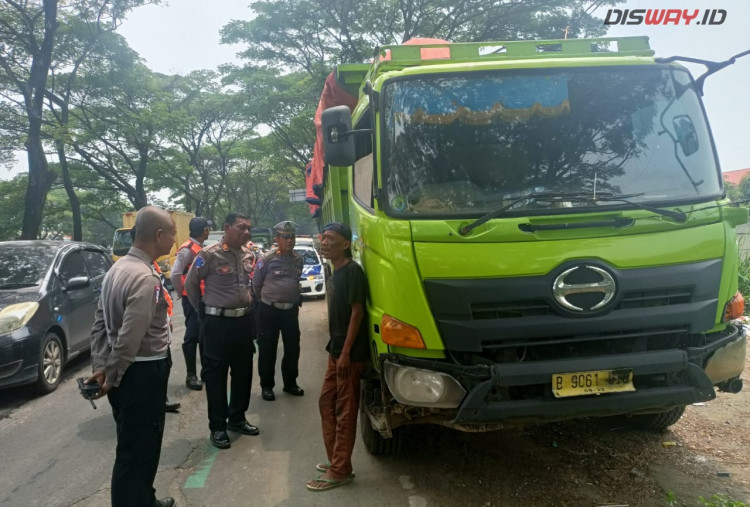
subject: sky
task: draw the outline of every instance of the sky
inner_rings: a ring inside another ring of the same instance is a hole
[[[219,30],[232,19],[251,20],[252,14],[248,0],[172,0],[167,4],[141,7],[130,13],[118,30],[154,71],[170,74],[185,74],[197,69],[216,69],[219,65],[230,62],[242,63],[236,56],[243,46],[220,45]],[[630,0],[614,6],[598,7],[594,14],[604,22],[608,9],[685,9],[691,14],[696,8],[701,12],[691,24],[648,26],[643,23],[636,25],[611,25],[609,36],[647,35],[658,57],[678,55],[717,61],[721,61],[750,48],[750,0]],[[727,171],[750,168],[750,54],[707,79],[704,88],[704,102],[715,140],[722,170]],[[722,9],[727,12],[721,25],[695,25],[707,10]],[[695,77],[703,73],[704,66],[688,66]]]

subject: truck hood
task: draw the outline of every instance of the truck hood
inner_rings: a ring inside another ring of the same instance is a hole
[[[464,237],[457,233],[461,224],[412,221],[412,236],[416,261],[422,279],[447,278],[486,278],[528,276],[546,274],[564,262],[572,260],[597,260],[621,269],[687,263],[719,258],[724,255],[726,230],[723,223],[714,219],[713,223],[677,224],[661,221],[655,228],[647,224],[619,230],[587,229],[556,231],[550,234],[532,234],[520,232],[518,225],[522,219],[489,226],[486,231]]]

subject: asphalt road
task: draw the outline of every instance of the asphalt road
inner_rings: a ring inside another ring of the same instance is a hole
[[[262,401],[255,371],[248,420],[261,428],[260,436],[245,436],[230,432],[232,448],[219,451],[208,440],[205,392],[189,391],[184,384],[185,370],[180,347],[184,329],[181,315],[174,316],[175,340],[172,346],[174,362],[169,385],[169,398],[183,404],[179,414],[167,414],[165,433],[159,470],[156,481],[157,496],[174,496],[179,505],[201,506],[258,505],[427,505],[414,489],[413,479],[399,467],[390,467],[387,462],[370,456],[359,441],[355,449],[354,460],[357,479],[350,485],[322,493],[308,492],[305,487],[306,481],[316,477],[315,464],[325,458],[317,405],[326,358],[324,347],[327,341],[325,301],[304,302],[301,313],[302,343],[299,384],[306,390],[306,396],[299,398],[283,394],[277,365],[277,399],[273,402]],[[23,506],[101,506],[109,503],[109,482],[115,447],[115,427],[107,399],[98,400],[96,411],[78,393],[75,378],[87,375],[91,361],[86,357],[75,361],[65,370],[65,378],[58,390],[48,396],[37,396],[28,387],[0,391],[0,505]]]

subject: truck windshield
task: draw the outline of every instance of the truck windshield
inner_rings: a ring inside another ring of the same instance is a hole
[[[564,213],[590,207],[624,206],[622,202],[610,200],[596,201],[597,192],[612,195],[636,195],[629,200],[640,203],[700,202],[719,196],[722,190],[713,145],[701,104],[687,71],[657,66],[522,70],[400,79],[384,85],[383,171],[388,211],[413,215],[478,215],[504,206],[532,192],[591,194],[592,200],[521,200],[509,208],[508,214]]]
[[[123,256],[127,254],[129,250],[133,243],[131,233],[131,229],[119,229],[115,231],[113,239],[112,253],[117,256]]]

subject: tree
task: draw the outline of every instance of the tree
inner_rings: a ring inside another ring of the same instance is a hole
[[[163,141],[162,135],[170,120],[165,103],[171,78],[153,73],[142,64],[127,57],[119,62],[118,66],[106,69],[104,73],[87,77],[83,92],[88,99],[71,112],[77,122],[71,129],[71,146],[76,154],[76,161],[88,166],[98,174],[100,178],[125,195],[136,210],[148,204],[146,181],[149,168],[154,162]]]
[[[21,236],[24,240],[37,237],[41,226],[44,201],[56,175],[49,167],[45,152],[42,132],[44,101],[48,88],[48,76],[52,66],[67,63],[53,61],[56,34],[59,26],[58,15],[58,0],[16,0],[0,0],[0,69],[2,73],[0,83],[3,87],[4,96],[17,105],[26,122],[24,145],[27,151],[29,171],[27,189],[24,202],[24,215]],[[135,6],[143,4],[145,0],[85,0],[62,5],[72,16],[97,23],[114,29],[125,12]]]
[[[194,211],[197,215],[212,219],[215,207],[224,193],[227,177],[235,161],[238,145],[254,136],[252,120],[242,110],[242,106],[231,92],[222,90],[216,73],[201,70],[184,77],[175,76],[167,106],[171,120],[163,135],[170,145],[161,151],[158,174],[154,183],[160,187],[172,190],[172,198],[184,206],[187,211]]]
[[[307,72],[311,75],[327,74],[332,66],[341,63],[363,63],[371,60],[373,48],[388,44],[399,44],[415,37],[439,38],[457,42],[560,38],[601,35],[607,31],[600,19],[592,17],[593,6],[617,3],[613,1],[593,2],[586,0],[526,0],[522,2],[505,0],[384,0],[342,0],[268,0],[252,2],[250,6],[257,15],[251,21],[232,21],[221,30],[222,42],[246,44],[247,48],[241,55],[251,61],[261,63],[273,68]]]

